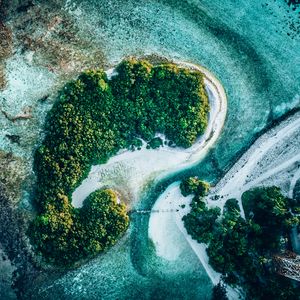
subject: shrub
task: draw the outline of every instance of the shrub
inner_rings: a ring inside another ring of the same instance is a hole
[[[149,143],[150,148],[155,149],[161,147],[163,144],[162,139],[158,137],[151,139],[151,141]]]
[[[218,284],[213,287],[212,300],[228,300],[226,289],[224,285],[220,282]]]
[[[210,187],[208,183],[200,180],[196,177],[190,177],[188,178],[183,180],[180,185],[181,192],[183,196],[186,196],[190,194],[195,194],[196,196],[203,197],[206,195]]]

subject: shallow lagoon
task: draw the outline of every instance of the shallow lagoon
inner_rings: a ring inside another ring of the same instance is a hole
[[[73,1],[67,0],[65,8],[78,22],[81,34],[87,36],[101,46],[111,65],[117,62],[124,56],[156,53],[168,57],[203,65],[217,76],[223,84],[228,96],[228,117],[221,137],[204,160],[191,170],[175,174],[169,178],[154,184],[150,183],[145,189],[138,206],[142,208],[151,208],[160,193],[172,182],[183,177],[186,173],[200,176],[213,182],[233,163],[240,152],[250,144],[255,134],[261,130],[273,119],[299,104],[300,56],[299,50],[300,36],[291,38],[285,25],[286,14],[297,15],[298,11],[287,13],[288,6],[282,1],[264,1],[268,4],[268,9],[259,1],[222,1],[171,1]],[[174,262],[168,262],[156,256],[154,247],[148,238],[148,216],[137,215],[133,218],[129,232],[120,243],[105,254],[78,269],[59,276],[54,275],[41,283],[36,282],[34,288],[28,290],[26,298],[34,299],[100,299],[209,299],[212,286],[197,258],[182,237],[182,244],[186,251]],[[14,151],[19,154],[23,151],[15,146]],[[7,149],[7,145],[3,144],[2,148]]]

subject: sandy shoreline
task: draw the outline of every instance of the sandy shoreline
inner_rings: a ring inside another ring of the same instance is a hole
[[[189,245],[201,263],[213,285],[217,285],[219,283],[222,274],[215,271],[210,265],[208,256],[206,252],[207,244],[199,243],[188,234],[186,229],[182,220],[183,216],[188,214],[190,210],[190,204],[193,196],[184,197],[181,193],[179,186],[181,182],[173,182],[160,196],[155,203],[152,210],[159,211],[150,215],[148,231],[148,235],[155,245],[157,255],[167,260],[174,261],[176,260],[184,249],[178,235],[181,234]],[[229,286],[226,286],[227,294],[230,299],[239,299],[240,291]]]
[[[105,164],[93,166],[88,176],[72,194],[72,204],[76,207],[81,207],[84,199],[92,192],[102,187],[107,186],[122,192],[125,198],[131,198],[129,205],[133,206],[138,200],[141,192],[147,183],[153,180],[159,180],[171,173],[189,167],[198,162],[207,152],[217,139],[223,127],[225,121],[227,110],[227,100],[225,92],[220,82],[209,71],[202,67],[188,63],[178,62],[174,62],[179,65],[201,71],[204,75],[204,81],[209,97],[210,109],[208,126],[204,134],[191,147],[186,149],[177,147],[175,148],[165,146],[158,149],[151,149],[147,150],[144,146],[140,151],[137,150],[133,152],[123,150],[113,157]],[[112,68],[107,71],[109,75],[113,74]]]
[[[218,284],[221,275],[212,269],[208,262],[208,257],[206,253],[206,247],[204,244],[200,244],[195,240],[193,240],[186,230],[182,218],[185,215],[190,211],[190,204],[193,196],[184,197],[181,193],[179,186],[180,182],[175,182],[169,186],[166,190],[158,199],[155,203],[153,210],[160,212],[151,214],[149,222],[148,234],[156,247],[156,251],[159,256],[169,260],[176,260],[180,253],[180,243],[176,237],[177,231],[182,234],[202,264],[213,284]],[[173,227],[166,231],[165,229],[171,221],[172,223]]]
[[[241,197],[244,192],[256,186],[270,186],[275,185],[280,187],[285,195],[291,198],[293,197],[293,190],[297,181],[300,177],[300,172],[298,166],[300,159],[299,151],[300,147],[297,142],[300,138],[300,113],[297,113],[271,129],[258,138],[254,143],[242,156],[225,175],[211,191],[207,200],[210,206],[218,206],[222,209],[228,198],[236,198],[239,202],[243,217],[244,215],[241,201]],[[213,200],[217,194],[220,200]],[[296,141],[294,144],[289,141]]]

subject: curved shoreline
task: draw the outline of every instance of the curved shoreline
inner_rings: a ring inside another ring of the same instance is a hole
[[[144,147],[139,151],[132,152],[127,150],[122,150],[116,155],[108,160],[106,164],[92,166],[91,170],[80,186],[76,188],[72,195],[72,204],[76,207],[81,207],[84,199],[92,192],[104,186],[109,186],[123,192],[125,197],[132,200],[129,205],[133,206],[138,201],[139,195],[145,185],[151,180],[157,181],[174,172],[190,167],[199,162],[218,138],[224,125],[227,111],[227,99],[224,88],[215,76],[205,68],[194,64],[182,62],[173,61],[173,63],[183,67],[186,67],[200,71],[204,76],[205,85],[209,98],[210,110],[208,124],[205,132],[191,147],[186,149],[178,147],[174,148],[166,146],[156,149],[147,149]],[[108,75],[113,74],[113,68],[106,71]]]
[[[193,196],[184,197],[181,193],[179,186],[181,182],[174,182],[166,189],[164,193],[160,195],[158,199],[153,206],[153,210],[161,212],[150,215],[148,231],[148,235],[155,245],[157,254],[167,260],[176,260],[180,254],[179,247],[175,245],[176,241],[174,238],[174,231],[164,235],[161,228],[166,228],[171,220],[175,222],[177,229],[183,236],[193,251],[200,261],[207,274],[214,285],[218,284],[218,283],[222,274],[215,272],[208,262],[208,257],[206,253],[206,248],[205,244],[199,243],[188,234],[184,226],[184,223],[181,218],[188,213],[190,209],[190,204]],[[170,197],[172,201],[168,201]]]
[[[218,79],[208,70],[202,66],[186,62],[179,61],[173,60],[172,62],[180,66],[200,71],[203,74],[205,86],[207,90],[210,107],[209,118],[208,124],[205,133],[189,148],[182,150],[186,152],[190,152],[190,155],[186,161],[188,161],[184,164],[181,164],[179,168],[174,168],[165,173],[163,173],[156,179],[158,180],[172,172],[185,169],[194,165],[199,162],[218,138],[219,137],[224,125],[227,113],[227,97],[224,89],[222,85]]]
[[[176,244],[177,240],[176,236],[178,232],[181,234],[201,263],[205,271],[213,284],[213,285],[217,285],[221,278],[222,274],[214,270],[209,263],[209,258],[206,252],[207,245],[203,243],[199,243],[189,235],[184,225],[182,218],[190,212],[190,204],[193,197],[192,195],[185,197],[181,194],[180,186],[180,182],[174,182],[159,196],[152,209],[156,212],[150,215],[148,231],[148,235],[155,246],[157,255],[169,261],[175,261],[181,253],[180,248],[180,244]],[[238,299],[242,292],[237,288],[233,288],[226,284],[227,295],[231,298],[228,299]]]

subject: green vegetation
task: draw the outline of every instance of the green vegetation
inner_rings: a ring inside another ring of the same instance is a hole
[[[183,180],[180,185],[181,192],[183,196],[186,196],[191,194],[195,194],[196,196],[203,197],[206,195],[210,187],[208,183],[200,180],[196,177],[190,177]]]
[[[188,233],[199,242],[203,242],[208,244],[207,252],[211,266],[217,271],[223,274],[225,282],[233,285],[238,284],[245,288],[247,295],[247,299],[299,299],[300,290],[294,287],[292,281],[275,273],[272,257],[288,247],[286,243],[289,237],[290,229],[299,224],[299,216],[293,214],[290,209],[290,201],[282,195],[279,188],[274,187],[257,188],[244,193],[242,198],[245,211],[246,219],[241,218],[238,202],[234,199],[227,200],[224,209],[223,215],[219,217],[220,213],[214,208],[209,210],[205,205],[203,197],[195,196],[191,205],[191,212],[183,218]]]
[[[117,239],[124,233],[128,226],[129,219],[126,213],[126,206],[122,204],[118,204],[116,194],[111,190],[98,190],[85,199],[82,209],[73,208],[66,196],[58,195],[58,200],[62,208],[58,211],[54,205],[49,204],[46,212],[38,216],[32,225],[32,231],[30,234],[33,241],[39,242],[39,251],[51,262],[58,264],[68,264],[74,261],[74,258],[79,259],[94,255],[112,245],[116,243]],[[54,251],[56,256],[52,255]]]
[[[205,182],[200,180],[196,177],[190,177],[183,180],[180,185],[181,193],[185,196],[193,194],[194,196],[190,205],[191,206],[191,210],[189,214],[183,217],[184,224],[187,231],[192,237],[200,243],[207,243],[211,240],[217,218],[220,216],[221,211],[218,207],[209,209],[206,206],[203,198],[207,193],[209,189],[209,184]]]
[[[129,222],[124,205],[117,203],[114,192],[107,190],[95,192],[85,200],[82,209],[76,209],[71,204],[71,194],[87,175],[92,165],[104,163],[121,149],[127,148],[133,150],[142,146],[142,139],[146,140],[151,147],[161,146],[161,140],[155,138],[155,133],[159,132],[164,134],[178,146],[187,147],[191,146],[197,137],[203,133],[207,125],[209,105],[202,74],[197,71],[180,68],[172,64],[166,64],[154,66],[147,62],[130,59],[119,64],[116,69],[118,74],[109,80],[103,70],[92,70],[82,73],[78,79],[66,85],[47,117],[45,130],[46,134],[42,145],[36,150],[34,167],[37,177],[35,201],[39,214],[30,227],[28,233],[35,250],[44,256],[46,260],[55,264],[69,266],[79,260],[92,256],[114,244],[125,231]]]
[[[218,284],[214,286],[212,296],[212,298],[210,299],[215,300],[228,300],[226,289],[224,285],[220,282]]]
[[[262,189],[258,188],[245,192],[242,197],[242,201],[245,212],[246,218],[258,224],[261,228],[261,240],[265,242],[260,247],[267,247],[267,249],[278,249],[280,242],[280,238],[288,233],[291,228],[299,224],[299,218],[290,212],[291,205],[290,204],[291,201],[282,195],[280,189],[276,187],[271,187]]]
[[[157,137],[152,139],[151,139],[147,146],[149,145],[149,148],[155,149],[158,148],[163,145],[163,142],[161,138]]]

